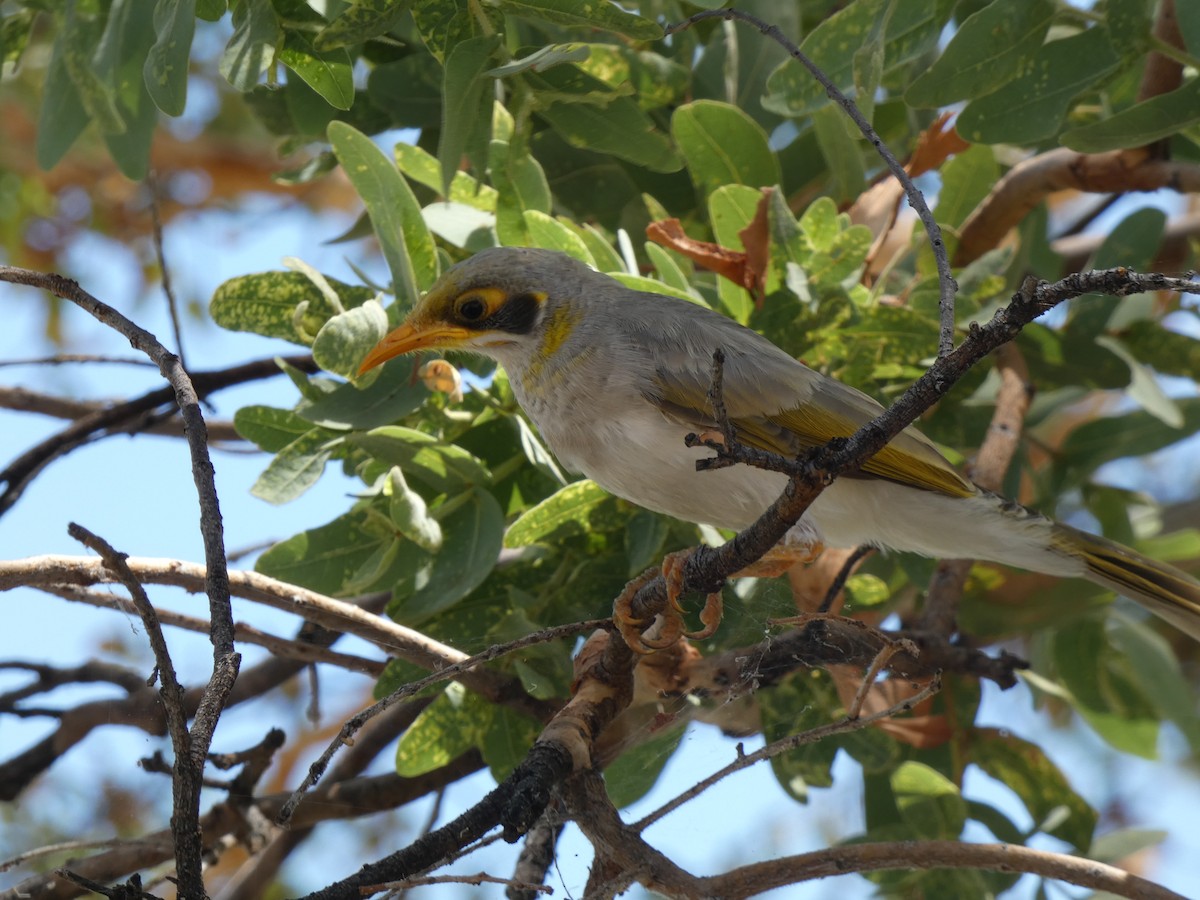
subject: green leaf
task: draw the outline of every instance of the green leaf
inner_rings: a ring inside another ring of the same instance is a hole
[[[491,134],[491,111],[493,104],[493,77],[487,74],[500,41],[498,34],[461,41],[452,47],[446,58],[443,85],[442,124],[437,156],[442,170],[441,195],[448,196],[451,182],[464,154],[478,172],[484,168]]]
[[[1098,121],[1064,132],[1061,139],[1066,146],[1083,153],[1097,153],[1126,148],[1143,146],[1179,133],[1200,123],[1200,79],[1194,78],[1173,91],[1156,96]]]
[[[397,166],[403,174],[412,180],[440,193],[443,189],[443,174],[441,165],[436,157],[420,147],[401,142],[394,146],[394,155]],[[495,188],[481,183],[465,172],[455,170],[446,199],[454,203],[464,204],[483,211],[495,212],[498,193]]]
[[[755,187],[768,187],[780,183],[780,171],[778,161],[768,144],[768,136],[761,126],[745,113],[731,105],[710,100],[701,100],[678,107],[671,116],[671,132],[699,194],[705,196],[725,184],[740,184]]]
[[[890,776],[891,785],[901,818],[919,839],[936,840],[951,840],[959,837],[966,820],[966,805],[954,783],[931,767],[915,761],[907,761],[900,764]]]
[[[1177,6],[1176,17],[1186,48],[1193,55],[1200,55],[1200,5],[1185,3]]]
[[[437,128],[440,124],[442,100],[441,87],[442,67],[428,54],[417,53],[396,61],[375,66],[370,73],[367,82],[367,97],[375,107],[386,111],[396,127],[419,128]]]
[[[1067,778],[1038,745],[998,729],[978,728],[970,745],[970,759],[990,776],[1006,786],[1018,796],[1037,824],[1050,823],[1049,833],[1084,852],[1090,846],[1099,814],[1071,787]]]
[[[315,36],[314,47],[319,51],[325,51],[362,43],[386,33],[397,25],[412,4],[412,0],[354,0]]]
[[[827,724],[840,704],[827,674],[814,670],[797,672],[769,691],[760,692],[758,696],[762,718],[762,730],[767,741],[771,742]],[[808,787],[829,787],[832,783],[831,767],[839,745],[832,739],[805,744],[771,758],[772,772],[786,792],[801,802],[807,802]]]
[[[154,27],[157,38],[144,64],[144,76],[147,89],[156,106],[170,116],[180,116],[185,108],[190,52],[195,26],[195,0],[157,0],[153,16]]]
[[[625,808],[643,797],[651,790],[680,743],[686,728],[677,723],[668,723],[655,729],[651,726],[651,736],[623,752],[604,768],[604,783],[610,800],[617,809]]]
[[[158,120],[158,110],[150,96],[142,72],[142,64],[155,40],[152,22],[145,16],[143,6],[134,0],[117,0],[111,7],[107,25],[93,58],[96,73],[111,85],[117,109],[122,121],[122,128],[115,132],[104,131],[103,139],[122,173],[132,180],[144,179],[149,168],[150,146]]]
[[[43,169],[51,169],[59,162],[86,127],[90,119],[77,90],[67,70],[65,59],[67,41],[61,34],[55,42],[45,79],[36,137],[36,153],[39,166]]]
[[[279,450],[251,488],[251,494],[277,506],[297,498],[314,485],[320,477],[336,446],[344,438],[336,432],[318,427],[313,427]]]
[[[1113,644],[1130,660],[1130,670],[1145,696],[1149,698],[1162,716],[1175,723],[1188,742],[1194,754],[1200,754],[1200,717],[1197,713],[1194,691],[1181,670],[1179,662],[1167,641],[1146,623],[1134,620],[1120,612],[1114,612],[1110,617],[1109,636]]]
[[[340,516],[328,524],[307,530],[275,545],[260,556],[255,565],[255,570],[270,577],[332,596],[341,596],[348,581],[381,548],[394,542],[393,532],[367,527],[368,515],[360,509]]]
[[[443,767],[470,749],[480,745],[492,716],[492,709],[485,700],[455,682],[448,685],[441,695],[423,711],[401,737],[396,749],[396,771],[401,777],[415,778]]]
[[[654,122],[638,106],[634,100],[574,65],[563,65],[540,73],[527,72],[524,77],[537,93],[537,111],[569,145],[612,155],[654,172],[676,172],[683,165],[668,138],[655,128]]]
[[[1167,831],[1135,828],[1122,828],[1096,837],[1088,852],[1088,858],[1115,865],[1136,854],[1160,844],[1170,836]]]
[[[266,337],[279,338],[308,346],[325,323],[335,312],[319,289],[303,273],[288,271],[274,271],[235,277],[221,284],[214,294],[209,311],[215,323],[228,330],[252,332]],[[344,309],[358,307],[375,297],[374,292],[368,288],[349,285],[327,276],[326,281],[334,288]]]
[[[498,704],[491,707],[491,718],[483,737],[480,749],[494,779],[499,783],[509,776],[519,763],[523,761],[542,730],[541,723],[529,717]]]
[[[380,303],[373,299],[358,307],[333,316],[322,327],[315,337],[312,347],[314,359],[320,367],[329,372],[351,378],[357,375],[359,367],[367,353],[382,339],[389,329],[387,315]]]
[[[250,405],[237,410],[234,416],[234,426],[238,434],[267,452],[276,453],[312,429],[313,423],[291,411],[260,405]]]
[[[1086,422],[1073,430],[1067,437],[1059,450],[1062,464],[1086,475],[1105,463],[1117,459],[1140,456],[1162,449],[1200,430],[1200,398],[1179,398],[1175,402],[1183,415],[1183,428],[1172,427],[1146,411],[1142,410],[1118,416],[1105,417]]]
[[[335,120],[328,127],[329,140],[348,177],[363,200],[391,272],[396,298],[406,305],[412,305],[423,291],[431,285],[439,273],[439,263],[433,240],[424,222],[416,198],[401,174],[368,137],[349,125]]]
[[[762,197],[761,190],[741,185],[726,185],[712,192],[708,199],[709,217],[717,243],[726,248],[741,251],[745,249],[739,234],[753,218]],[[747,290],[722,277],[718,282],[718,295],[726,311],[741,324],[746,324],[753,306],[753,301]]]
[[[595,262],[583,239],[565,225],[554,218],[537,210],[527,210],[522,214],[532,246],[564,252],[594,268]]]
[[[1151,369],[1137,360],[1127,348],[1117,339],[1104,334],[1094,339],[1097,345],[1113,353],[1129,366],[1132,379],[1125,393],[1146,411],[1170,427],[1181,428],[1184,423],[1183,415],[1178,406],[1168,395]]]
[[[941,168],[942,186],[938,193],[937,207],[934,211],[936,221],[944,228],[957,229],[988,194],[999,177],[999,167],[996,161],[994,149],[988,145],[976,144],[952,158]]]
[[[1043,46],[1032,60],[1023,67],[1022,74],[999,89],[969,103],[959,116],[955,127],[966,140],[978,143],[1032,143],[1050,138],[1057,134],[1072,102],[1076,97],[1116,71],[1120,63],[1103,29],[1097,27]]]
[[[504,537],[504,546],[511,548],[521,547],[536,543],[556,543],[570,535],[585,534],[593,530],[593,516],[602,505],[611,500],[611,496],[591,480],[582,480],[565,486],[550,497],[528,510],[511,525]]]
[[[219,62],[219,71],[238,91],[247,92],[252,90],[271,62],[282,37],[279,19],[269,0],[244,0],[234,6],[232,19],[234,30]]]
[[[1041,47],[1056,10],[1052,0],[1011,0],[1003,3],[989,3],[965,19],[956,31],[945,49],[925,72],[913,82],[904,95],[905,102],[914,107],[937,107],[980,97],[1017,78]]]
[[[857,130],[838,107],[825,106],[813,113],[811,117],[818,144],[825,159],[833,184],[833,197],[847,203],[862,194],[866,186],[866,171],[856,136],[851,134],[849,128]]]
[[[354,102],[354,89],[351,62],[348,52],[341,48],[320,52],[316,50],[307,34],[296,30],[285,30],[283,44],[279,51],[278,58],[335,109],[348,110]]]
[[[386,490],[390,491],[389,516],[399,532],[423,550],[434,554],[443,548],[443,532],[437,520],[429,515],[427,505],[423,497],[408,486],[400,467],[392,467],[389,473]]]
[[[876,31],[878,17],[887,15],[882,72],[885,76],[918,60],[934,49],[953,5],[945,0],[860,0],[846,6],[824,20],[805,37],[800,49],[845,93],[853,99],[856,91],[855,72],[856,50],[871,40]],[[806,116],[829,102],[824,89],[803,66],[788,58],[773,71],[767,81],[767,95],[762,100],[763,107],[772,112],[791,117]]]
[[[310,423],[337,430],[368,430],[395,422],[419,408],[429,394],[422,380],[414,377],[413,368],[395,364],[381,367],[379,377],[368,385],[360,387],[353,384],[343,384],[316,400],[303,402],[296,407],[296,414]]]
[[[532,209],[549,215],[551,208],[551,192],[540,164],[530,154],[514,155],[512,147],[506,141],[492,140],[489,149],[489,166],[492,182],[498,192],[496,208],[496,231],[502,243],[511,246],[527,246],[530,241],[524,217],[526,211]]]
[[[1130,658],[1115,648],[1107,639],[1103,622],[1098,617],[1089,617],[1060,628],[1054,635],[1052,647],[1055,662],[1061,681],[1070,692],[1074,707],[1099,736],[1118,750],[1150,759],[1156,758],[1159,722],[1152,705],[1137,683]]]
[[[67,11],[61,36],[63,43],[63,61],[85,109],[103,131],[109,133],[119,133],[125,131],[125,124],[117,107],[114,86],[103,78],[93,65],[92,54],[100,40],[106,21],[99,16],[86,14],[78,3],[67,4]]]
[[[442,444],[428,434],[400,426],[383,426],[364,433],[355,433],[347,439],[389,466],[399,466],[407,476],[421,480],[439,492],[451,493],[473,485],[482,485],[491,483],[491,475],[482,462],[462,448],[451,444]]]
[[[664,544],[670,530],[668,520],[661,515],[645,510],[638,510],[631,517],[625,530],[624,537],[625,552],[628,562],[628,574],[631,579],[661,559]]]
[[[407,624],[414,625],[451,607],[481,584],[496,565],[502,545],[504,526],[503,512],[492,494],[482,488],[477,487],[449,502],[457,504],[451,513],[443,516],[436,510],[443,533],[443,548],[414,579],[412,593],[389,609],[397,620]]]
[[[504,13],[569,27],[595,28],[617,33],[635,40],[652,41],[660,39],[663,35],[662,28],[653,21],[625,11],[615,4],[599,0],[509,0],[499,0],[499,7]]]

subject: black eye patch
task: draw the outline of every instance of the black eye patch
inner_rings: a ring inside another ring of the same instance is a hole
[[[544,298],[531,293],[521,293],[512,296],[495,311],[492,315],[481,321],[471,323],[469,327],[480,330],[504,331],[513,334],[523,335],[530,333],[537,323]]]

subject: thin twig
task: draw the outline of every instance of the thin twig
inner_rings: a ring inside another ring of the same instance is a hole
[[[147,174],[146,181],[150,196],[149,206],[151,215],[153,244],[160,271],[162,288],[167,304],[177,355],[183,368],[187,368],[184,354],[182,334],[178,303],[172,287],[170,272],[165,255],[163,230],[160,211],[160,199],[157,173],[152,170]]]
[[[830,612],[834,602],[843,589],[858,563],[876,551],[872,545],[860,545],[847,558],[835,577],[830,583],[821,603],[815,612],[820,615]]]

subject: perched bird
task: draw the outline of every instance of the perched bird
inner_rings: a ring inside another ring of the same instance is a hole
[[[853,432],[881,412],[881,407],[865,394],[810,369],[755,332],[718,313],[675,298],[633,290],[560,252],[527,248],[489,248],[447,271],[411,311],[405,323],[388,334],[364,359],[362,372],[401,354],[424,350],[468,350],[494,359],[507,370],[515,396],[561,462],[635,504],[688,521],[739,530],[749,525],[780,495],[787,478],[781,474],[741,465],[697,473],[695,463],[712,451],[685,445],[685,435],[719,430],[708,398],[714,350],[724,352],[723,394],[729,418],[741,443],[792,456]],[[1185,573],[1111,541],[1064,525],[979,488],[957,471],[922,434],[910,426],[855,473],[839,478],[822,492],[788,536],[787,544],[850,547],[866,544],[938,558],[973,558],[1059,576],[1081,577],[1124,594],[1200,641],[1200,583]]]

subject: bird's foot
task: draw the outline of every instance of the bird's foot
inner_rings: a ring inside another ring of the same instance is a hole
[[[661,615],[662,619],[657,635],[648,638],[643,629],[649,622],[633,615],[632,602],[638,592],[658,574],[650,570],[629,583],[614,603],[614,623],[625,642],[635,653],[646,654],[670,647],[683,637],[693,640],[703,640],[713,636],[723,616],[723,604],[721,592],[708,594],[700,619],[704,627],[697,631],[685,631],[683,617],[684,611],[679,599],[683,592],[685,563],[692,551],[679,551],[668,555],[664,558],[661,571],[665,582],[668,602]]]

